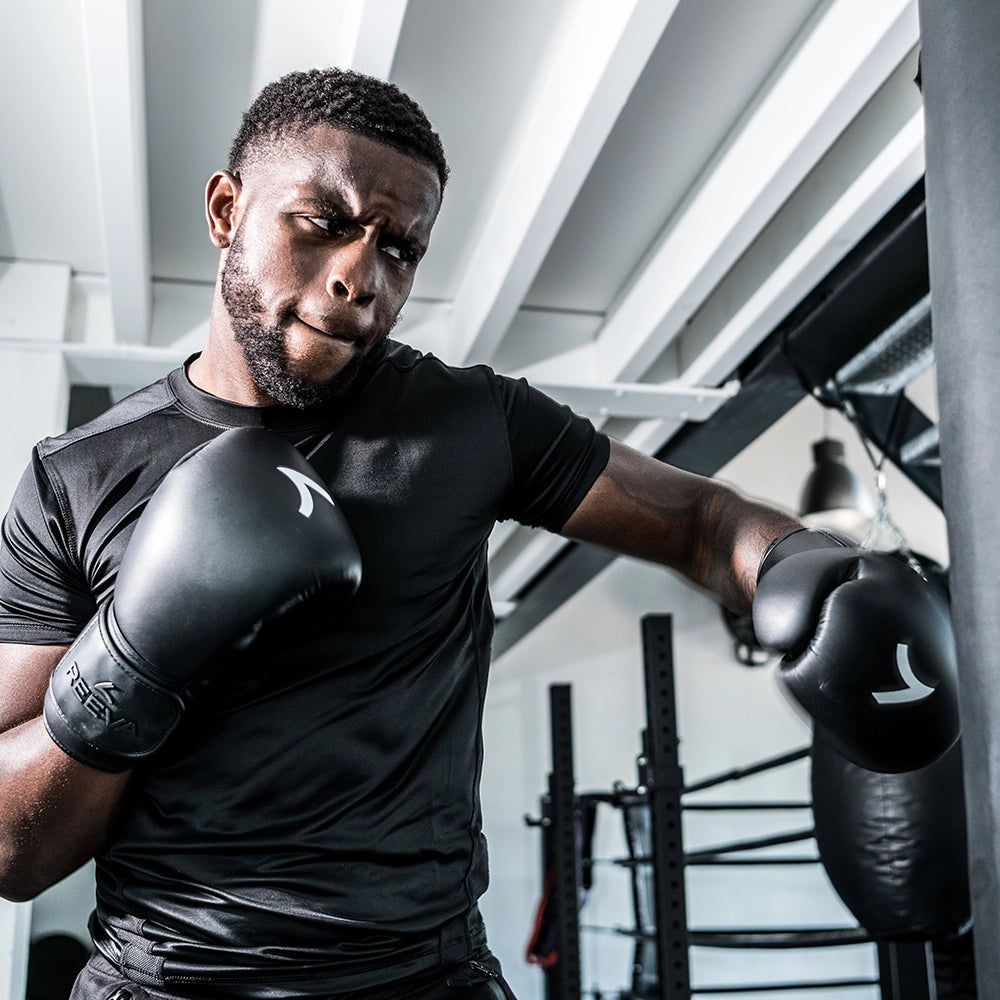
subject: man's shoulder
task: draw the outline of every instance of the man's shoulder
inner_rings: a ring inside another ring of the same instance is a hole
[[[45,438],[36,445],[34,463],[38,473],[63,499],[64,506],[73,508],[75,518],[89,517],[91,499],[115,492],[147,491],[177,459],[204,438],[192,439],[192,430],[180,412],[176,395],[170,390],[169,375],[125,397],[94,418],[61,434]]]
[[[101,450],[108,447],[109,437],[175,405],[176,398],[169,385],[169,375],[130,394],[112,405],[101,414],[63,433],[45,438],[37,444],[38,453],[44,460],[77,446],[86,447],[88,441]]]
[[[405,378],[411,378],[435,389],[447,384],[457,387],[485,386],[494,383],[499,378],[494,370],[484,364],[464,366],[450,363],[431,353],[422,351],[399,341],[390,340],[385,343],[384,349],[376,362],[375,370],[387,368]]]

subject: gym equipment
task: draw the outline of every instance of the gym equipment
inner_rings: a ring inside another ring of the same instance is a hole
[[[844,758],[817,733],[813,735],[811,781],[815,838],[825,868],[835,889],[854,915],[877,940],[938,940],[962,934],[971,922],[961,748],[959,743],[927,767],[899,774],[878,773],[856,766]]]
[[[1000,125],[994,112],[1000,84],[1000,7],[992,0],[964,0],[960,4],[919,1],[924,106],[928,237],[937,387],[940,416],[940,460],[948,526],[953,612],[956,625],[963,724],[963,762],[970,790],[968,824],[979,966],[983,984],[1000,983],[1000,822],[1000,783],[997,779],[996,750],[1000,695],[996,658],[1000,643],[1000,584],[996,570],[1000,560],[1000,470],[994,443],[1000,435],[1000,397],[997,392],[1000,350],[996,329],[1000,292],[997,270],[1000,259]]]
[[[897,772],[923,767],[940,757],[958,739],[959,727],[954,639],[947,604],[939,591],[904,559],[891,554],[860,549],[830,532],[797,528],[771,543],[761,563],[753,609],[754,629],[762,646],[784,652],[778,673],[786,688],[813,719],[816,730],[847,759],[870,770]]]
[[[554,932],[546,947],[551,960],[544,967],[547,1000],[575,1000],[584,995],[615,996],[623,1000],[683,1000],[701,993],[756,993],[766,990],[819,989],[876,986],[885,1000],[975,1000],[971,933],[962,933],[937,940],[876,940],[867,928],[851,924],[817,927],[689,927],[685,871],[697,866],[746,865],[798,866],[799,871],[820,864],[818,855],[774,855],[773,848],[813,841],[813,827],[801,827],[772,836],[749,838],[707,849],[685,851],[682,813],[698,809],[775,810],[782,815],[812,808],[810,802],[691,802],[695,793],[808,758],[808,746],[686,786],[678,763],[670,615],[651,615],[642,620],[648,722],[638,763],[639,781],[633,789],[618,785],[610,792],[586,792],[585,798],[618,811],[625,825],[629,855],[612,862],[630,871],[635,923],[630,929],[583,925],[579,913],[583,866],[572,751],[572,734],[569,685],[555,685],[550,689],[553,768],[539,818],[526,821],[542,830],[547,919]],[[816,979],[812,981],[692,985],[689,955],[691,948],[768,949],[777,976],[779,953],[801,948],[837,948],[864,946],[874,950],[878,976]],[[581,989],[581,935],[595,932],[622,935],[635,940],[630,983],[614,991]],[[591,857],[586,868],[592,869],[600,860]]]

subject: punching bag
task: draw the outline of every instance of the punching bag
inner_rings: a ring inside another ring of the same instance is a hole
[[[968,791],[969,852],[975,923],[977,978],[990,990],[1000,983],[1000,762],[1000,676],[996,661],[1000,643],[1000,462],[995,461],[1000,430],[1000,399],[996,379],[1000,366],[1000,146],[1000,5],[994,0],[919,0],[925,123],[927,217],[934,352],[936,357],[944,511],[947,519],[958,669],[964,767]]]
[[[867,770],[849,762],[816,733],[811,750],[811,777],[815,834],[821,859],[834,888],[861,925],[880,941],[942,940],[963,932],[971,918],[962,755],[960,742],[931,765],[907,772],[888,774]],[[950,605],[948,572],[938,563],[923,554],[895,552],[916,562],[928,581]]]
[[[889,774],[870,771],[852,764],[816,735],[811,749],[813,814],[820,856],[834,889],[862,927],[881,941],[938,940],[961,933],[971,919],[967,862],[965,810],[960,742],[931,765],[909,772]]]

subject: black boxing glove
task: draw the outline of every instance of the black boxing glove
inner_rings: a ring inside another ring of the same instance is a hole
[[[942,593],[896,555],[863,550],[831,533],[802,528],[789,532],[772,542],[762,559],[753,607],[754,630],[761,645],[783,654],[778,673],[787,690],[812,718],[818,731],[843,757],[861,767],[887,773],[908,771],[932,763],[954,744],[959,734],[955,651],[949,610]]]
[[[184,688],[251,635],[260,624],[324,587],[349,596],[358,588],[361,574],[360,556],[349,527],[315,471],[292,445],[266,429],[230,429],[184,457],[164,478],[140,517],[121,562],[114,591],[54,669],[44,703],[44,721],[50,737],[66,754],[100,771],[122,771],[158,750],[181,718]]]

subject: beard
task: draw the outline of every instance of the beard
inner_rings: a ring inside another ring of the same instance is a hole
[[[265,320],[260,286],[247,272],[241,234],[239,229],[233,239],[223,266],[220,285],[221,296],[230,318],[236,342],[240,346],[246,365],[257,387],[278,403],[298,409],[303,409],[344,396],[360,374],[365,360],[361,355],[353,357],[340,372],[325,380],[310,379],[293,371],[286,347],[282,324],[291,317],[291,309],[279,316],[276,323],[269,325]]]

